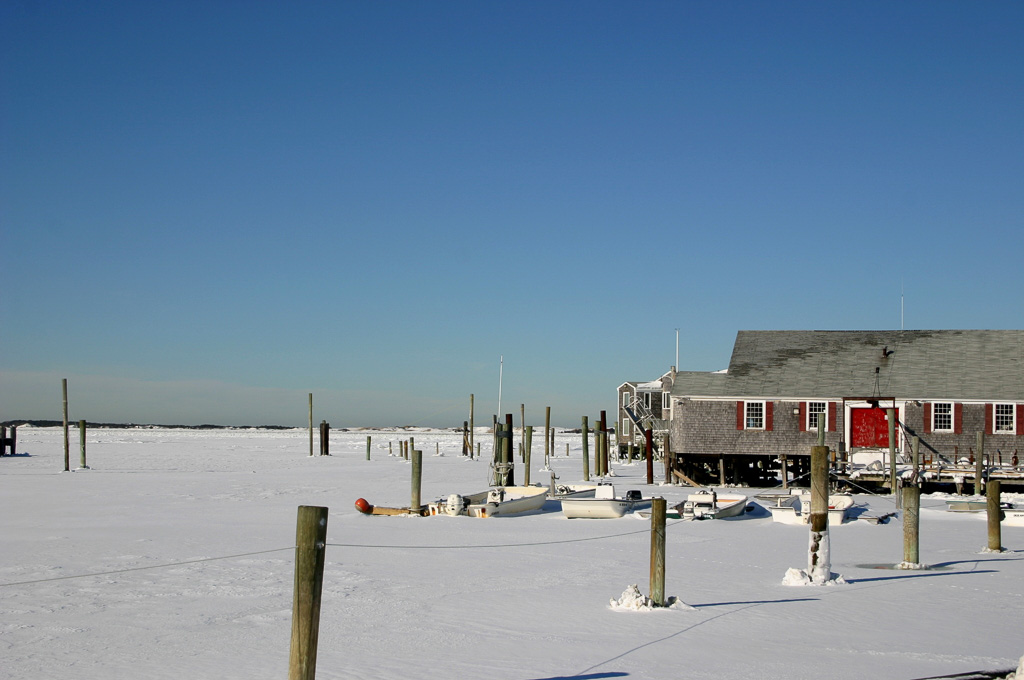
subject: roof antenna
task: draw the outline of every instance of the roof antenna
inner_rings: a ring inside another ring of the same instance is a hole
[[[904,329],[904,280],[901,275],[901,288],[900,305],[901,327],[901,333]]]

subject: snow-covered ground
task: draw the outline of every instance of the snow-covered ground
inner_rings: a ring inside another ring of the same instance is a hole
[[[609,606],[634,584],[649,593],[650,524],[629,516],[618,520],[566,520],[552,501],[540,513],[500,518],[364,516],[352,507],[359,496],[382,506],[405,506],[410,500],[410,464],[387,451],[411,435],[424,453],[423,502],[487,486],[490,437],[482,434],[484,462],[460,457],[460,433],[437,431],[331,431],[331,457],[310,456],[307,431],[91,430],[88,435],[88,470],[64,473],[61,428],[18,429],[18,456],[0,460],[0,678],[280,678],[287,677],[297,505],[330,507],[317,677],[350,679],[491,678],[518,680],[568,678],[692,679],[913,678],[1016,667],[1024,649],[1024,528],[1003,528],[1004,554],[983,554],[987,537],[984,516],[947,513],[942,498],[925,496],[921,516],[921,561],[934,569],[900,571],[889,568],[903,560],[901,521],[876,526],[859,520],[830,529],[832,568],[846,584],[800,588],[781,585],[789,567],[806,568],[808,528],[773,523],[765,510],[732,520],[671,523],[667,531],[666,593],[687,606],[651,611]],[[558,433],[552,465],[563,483],[582,480],[580,435]],[[613,464],[616,485],[681,501],[690,490],[673,486],[645,487],[645,466]],[[543,467],[543,436],[535,433],[532,481],[548,481]],[[857,496],[875,515],[895,509],[889,496]],[[78,434],[72,430],[71,467],[78,467]],[[371,461],[366,461],[366,435],[373,436]]]

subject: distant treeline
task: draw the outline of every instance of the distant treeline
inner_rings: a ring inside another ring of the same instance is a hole
[[[90,428],[131,429],[174,429],[197,430],[242,429],[288,430],[296,428],[290,426],[270,425],[248,426],[226,426],[210,424],[196,425],[137,424],[131,423],[100,423],[87,421],[86,425]],[[28,425],[35,427],[50,427],[63,426],[63,421],[53,420],[9,420],[0,422],[0,426],[8,427]],[[77,426],[77,420],[68,424]]]

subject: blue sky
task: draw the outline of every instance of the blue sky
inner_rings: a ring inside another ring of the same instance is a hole
[[[0,9],[0,419],[61,417],[60,378],[69,378],[72,418],[98,421],[302,425],[312,391],[316,418],[336,425],[461,425],[474,393],[478,423],[497,411],[499,356],[504,356],[502,409],[541,424],[546,405],[559,425],[614,408],[614,390],[622,381],[654,379],[675,363],[675,329],[679,329],[680,370],[724,369],[739,329],[899,329],[903,288],[906,328],[1023,328],[1024,319],[1024,4],[1017,2],[479,2],[297,3],[269,2],[81,3],[7,2]]]

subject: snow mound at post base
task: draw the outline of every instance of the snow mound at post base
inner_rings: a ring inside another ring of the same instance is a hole
[[[782,581],[782,585],[791,586],[806,586],[819,585],[814,583],[807,571],[789,567]],[[844,585],[848,582],[840,575],[831,572],[829,579],[822,584],[827,586],[836,585]]]
[[[616,611],[650,611],[663,609],[684,610],[690,610],[694,608],[680,601],[674,596],[666,598],[665,606],[657,606],[651,599],[640,592],[637,584],[631,584],[622,594],[619,598],[610,600],[609,608]]]

